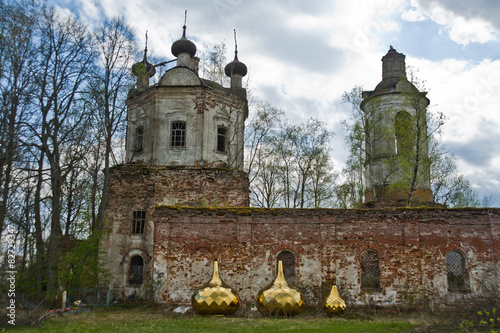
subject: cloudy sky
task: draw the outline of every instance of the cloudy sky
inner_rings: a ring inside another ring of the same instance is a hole
[[[258,97],[282,108],[291,122],[302,122],[312,116],[324,121],[336,135],[332,143],[334,160],[339,170],[347,158],[343,131],[339,123],[349,116],[350,107],[340,102],[341,94],[356,85],[362,85],[367,90],[373,90],[381,78],[381,58],[388,50],[390,45],[406,55],[406,63],[418,72],[418,77],[425,81],[433,111],[443,113],[448,120],[443,128],[442,141],[450,152],[456,155],[460,172],[466,175],[482,195],[493,195],[493,206],[500,206],[500,2],[496,0],[318,0],[311,1],[291,0],[119,0],[52,0],[56,5],[94,23],[111,16],[122,14],[135,29],[139,40],[143,42],[145,30],[149,31],[149,48],[158,58],[168,60],[173,58],[170,52],[171,43],[181,37],[185,9],[188,9],[187,35],[200,49],[204,46],[225,41],[229,51],[233,51],[233,29],[237,29],[239,57],[249,68],[249,86]]]

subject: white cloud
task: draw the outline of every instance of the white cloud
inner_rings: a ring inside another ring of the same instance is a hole
[[[407,11],[404,11],[401,16],[402,19],[406,21],[413,22],[417,22],[426,20],[426,18],[424,14],[417,9],[411,9]]]
[[[498,36],[498,31],[491,23],[479,17],[465,17],[445,8],[437,2],[431,2],[424,5],[426,6],[421,5],[419,0],[412,0],[411,4],[413,8],[403,13],[402,18],[408,21],[422,21],[427,17],[431,20],[445,27],[450,39],[459,44],[466,45],[472,42],[483,43],[496,40]]]
[[[455,41],[460,44],[467,44],[471,42],[485,43],[496,39],[497,35],[496,31],[490,23],[477,19],[466,19],[460,16],[454,16],[451,22],[449,34],[451,39]]]
[[[100,18],[100,11],[97,6],[95,0],[77,0],[77,3],[79,3],[81,7],[81,11],[82,11],[81,15],[85,17],[89,20],[96,20]]]

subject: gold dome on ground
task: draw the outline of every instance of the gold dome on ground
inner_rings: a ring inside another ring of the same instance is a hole
[[[195,312],[201,315],[230,315],[235,313],[239,308],[240,303],[238,295],[235,290],[222,281],[219,274],[218,261],[215,259],[214,264],[213,274],[209,282],[207,283],[201,288],[193,293],[192,298],[192,306]]]
[[[274,281],[270,284],[259,291],[257,298],[257,308],[263,315],[292,316],[301,313],[304,303],[304,297],[301,291],[296,287],[289,284],[284,277],[282,263],[281,259],[278,263],[278,272]]]
[[[323,305],[323,309],[327,315],[332,316],[338,316],[342,314],[346,311],[346,303],[341,297],[339,293],[336,285],[333,285],[330,293]]]

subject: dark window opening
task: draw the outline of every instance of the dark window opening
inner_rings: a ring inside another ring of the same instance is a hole
[[[186,122],[174,122],[172,123],[171,136],[171,146],[174,147],[185,147],[186,145]]]
[[[360,259],[362,274],[361,276],[362,280],[362,288],[375,289],[380,289],[380,267],[379,265],[380,261],[380,257],[377,251],[371,250],[367,250],[362,253]]]
[[[144,233],[146,218],[146,211],[140,210],[133,212],[133,216],[132,231],[133,234],[142,234]]]
[[[143,269],[144,265],[143,258],[140,256],[136,255],[131,258],[130,266],[129,279],[129,283],[132,284],[142,284],[143,280]]]
[[[465,256],[461,252],[455,251],[450,251],[446,256],[446,262],[448,285],[448,290],[453,291],[462,290],[466,290],[466,263]]]
[[[226,145],[227,133],[227,129],[223,127],[219,126],[217,130],[217,151],[222,152],[226,152]]]
[[[144,129],[142,126],[140,126],[136,128],[135,132],[134,149],[137,151],[142,151],[143,147]]]
[[[282,261],[283,270],[285,279],[290,283],[295,284],[296,277],[295,270],[295,255],[290,251],[285,250],[285,251],[280,252],[277,257],[277,261]]]
[[[395,142],[396,153],[399,154],[408,155],[413,149],[414,142],[413,138],[412,119],[411,115],[405,111],[401,111],[396,114],[395,120],[395,136],[396,144]]]

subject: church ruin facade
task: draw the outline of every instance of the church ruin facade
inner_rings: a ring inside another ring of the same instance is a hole
[[[286,279],[302,289],[309,306],[320,305],[334,283],[349,304],[399,304],[415,298],[432,299],[437,302],[482,294],[493,275],[498,273],[500,234],[500,209],[446,209],[432,204],[428,172],[424,167],[415,186],[415,197],[428,207],[398,209],[404,189],[391,189],[388,184],[397,176],[397,171],[388,168],[383,161],[406,148],[397,137],[388,139],[373,132],[373,151],[367,168],[368,188],[365,200],[374,202],[373,208],[351,210],[335,209],[262,209],[249,207],[249,181],[243,167],[243,132],[248,110],[245,90],[241,83],[248,69],[237,57],[225,67],[231,81],[229,88],[199,77],[195,45],[186,38],[185,27],[182,38],[173,44],[172,52],[177,58],[177,65],[165,72],[158,84],[149,86],[149,77],[154,74],[154,66],[145,58],[132,69],[139,80],[129,96],[126,153],[128,163],[112,167],[108,202],[106,232],[102,244],[111,278],[110,287],[115,298],[153,298],[159,302],[171,304],[189,304],[192,293],[210,278],[214,259],[218,259],[222,279],[239,292],[242,304],[253,306],[258,290],[273,280],[278,260],[283,260]],[[383,79],[374,91],[365,93],[362,107],[380,115],[384,127],[395,127],[399,117],[415,117],[402,103],[401,94],[408,89],[403,55],[391,48],[383,59]],[[428,104],[425,94],[421,103]]]

